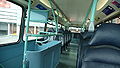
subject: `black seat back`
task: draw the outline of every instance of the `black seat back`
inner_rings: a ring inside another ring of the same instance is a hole
[[[80,64],[78,68],[120,68],[120,25],[118,24],[102,24],[97,30],[95,33],[95,34],[91,40],[88,46],[85,47],[82,52],[83,52],[82,55],[81,66]]]

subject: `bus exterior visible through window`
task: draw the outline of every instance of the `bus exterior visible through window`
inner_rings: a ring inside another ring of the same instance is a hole
[[[16,43],[19,39],[20,29],[22,14],[22,8],[18,5],[9,1],[10,0],[0,0],[0,46],[5,44],[14,43]]]
[[[0,7],[9,8],[10,8],[10,3],[7,2],[7,0],[0,0]]]

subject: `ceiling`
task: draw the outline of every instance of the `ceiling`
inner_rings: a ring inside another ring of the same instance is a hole
[[[83,23],[81,23],[85,17],[89,7],[92,1],[93,0],[54,0],[55,2],[64,13],[68,18],[70,22],[72,25],[73,26],[79,26]],[[99,0],[97,7],[97,10],[99,10],[109,1],[107,0]]]
[[[85,17],[89,7],[92,1],[93,0],[51,0],[54,1],[54,4],[55,2],[58,7],[59,7],[61,11],[60,12],[62,11],[62,14],[66,16],[67,18],[68,20],[69,18],[70,23],[66,22],[62,22],[61,24],[70,25],[71,26],[80,27],[80,25],[81,25],[83,20],[84,20]],[[107,2],[112,0],[99,0],[97,6],[97,11],[99,11],[95,14],[97,15],[101,12],[99,10],[103,8],[103,5],[104,7],[106,3],[109,3]],[[49,3],[48,0],[33,0],[34,2],[34,4],[32,4],[32,8],[33,7],[37,4],[41,2],[47,6],[47,7],[51,8]],[[62,17],[62,15],[59,16]],[[20,1],[22,0],[18,0]]]
[[[68,18],[70,20],[70,24],[71,22],[74,26],[75,25],[81,24],[81,23],[86,15],[88,9],[92,1],[93,0],[73,0],[75,1],[71,0],[56,0],[54,1],[58,4],[56,5],[60,5],[59,6],[64,13]]]

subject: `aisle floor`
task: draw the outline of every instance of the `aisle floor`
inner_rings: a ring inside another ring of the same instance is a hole
[[[62,55],[61,53],[60,62],[57,67],[58,68],[76,68],[76,64],[77,54],[78,46],[77,41],[79,40],[74,40],[76,39],[72,40],[72,43],[71,41],[69,48],[68,46],[67,51],[64,51]]]

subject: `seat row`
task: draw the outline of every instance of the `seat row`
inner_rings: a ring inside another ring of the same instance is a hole
[[[87,32],[80,35],[83,37],[81,37],[79,45],[80,45],[79,47],[77,61],[77,68],[120,68],[120,24],[116,24],[110,23],[108,24],[102,24],[99,28],[98,27],[96,31],[91,33],[92,32]]]
[[[62,43],[61,52],[65,50],[66,50],[70,43],[72,39],[72,35],[71,31],[67,30],[65,30],[62,28],[61,27],[58,31],[58,32],[60,35],[55,36],[54,39],[55,40],[61,41]],[[55,32],[55,30],[53,29],[48,29],[48,32]]]

